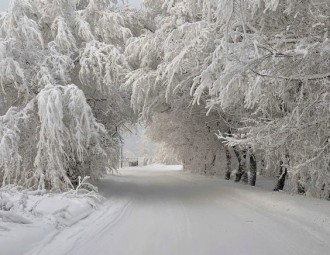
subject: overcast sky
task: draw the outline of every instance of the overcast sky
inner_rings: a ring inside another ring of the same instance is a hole
[[[0,0],[0,12],[5,11],[8,7],[10,0]],[[136,6],[140,5],[138,4],[143,0],[129,0],[130,3],[132,3],[132,5]]]
[[[11,0],[0,0],[0,12],[5,11],[7,8],[9,4],[9,1]]]

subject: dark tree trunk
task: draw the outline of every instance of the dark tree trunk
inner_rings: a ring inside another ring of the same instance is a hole
[[[287,174],[287,167],[284,167],[283,165],[283,161],[281,161],[280,164],[281,164],[278,176],[277,175],[277,180],[275,185],[274,190],[275,191],[283,190],[285,185],[285,181]]]
[[[265,169],[266,165],[265,167],[266,163],[265,165],[265,160],[263,159],[261,159],[260,164],[260,174],[262,175],[264,173]]]
[[[244,150],[243,149],[240,153],[238,150],[236,146],[234,146],[234,151],[236,156],[238,160],[239,165],[238,169],[236,173],[235,180],[235,182],[238,182],[242,180],[242,181],[247,183],[246,167],[246,163],[245,159],[246,155],[246,151]],[[243,177],[245,178],[242,178]]]
[[[248,184],[248,178],[249,180],[248,173],[245,169],[245,172],[244,170],[241,178],[241,180],[244,184]]]
[[[257,170],[257,164],[255,156],[251,153],[250,156],[250,172],[249,181],[249,185],[254,186],[255,186],[256,182]]]
[[[305,187],[300,180],[299,180],[297,184],[297,190],[298,194],[303,195],[306,193]]]
[[[227,165],[226,163],[227,170],[226,168],[225,178],[226,180],[230,180],[231,176],[232,169],[231,166],[231,155],[229,149],[226,148],[226,161]]]

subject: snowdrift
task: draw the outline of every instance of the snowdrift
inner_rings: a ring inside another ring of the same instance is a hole
[[[101,198],[97,193],[75,190],[60,194],[56,193],[48,193],[42,190],[36,191],[25,190],[18,187],[7,186],[0,189],[0,240],[1,254],[18,255],[30,249],[47,235],[51,236],[57,233],[57,230],[71,226],[92,213],[98,206],[101,202]],[[18,247],[17,240],[20,240]]]

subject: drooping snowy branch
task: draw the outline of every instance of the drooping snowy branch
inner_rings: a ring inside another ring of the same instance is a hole
[[[10,5],[9,11],[0,17],[0,89],[0,113],[7,115],[2,116],[0,127],[3,134],[1,149],[3,157],[0,168],[0,178],[3,184],[18,184],[29,188],[42,189],[64,190],[78,184],[78,176],[89,176],[93,179],[99,178],[106,170],[117,166],[121,130],[124,125],[134,123],[136,118],[129,106],[129,90],[120,86],[126,74],[128,67],[122,55],[125,41],[134,34],[140,34],[143,27],[142,23],[133,28],[133,11],[129,9],[121,10],[116,7],[115,1],[85,1],[13,0]],[[29,112],[28,116],[22,120],[22,112]],[[8,122],[9,117],[12,121]]]

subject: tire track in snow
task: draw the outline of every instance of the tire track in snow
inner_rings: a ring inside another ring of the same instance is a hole
[[[112,219],[104,226],[100,229],[98,229],[98,232],[93,239],[97,239],[98,237],[102,237],[104,233],[108,232],[112,228],[120,222],[132,209],[132,201],[128,201],[115,213],[107,214],[106,213],[104,218],[110,218],[108,217],[114,215],[116,216]],[[102,221],[103,223],[103,220]]]
[[[118,200],[115,204],[111,199],[105,207],[86,218],[80,222],[79,227],[77,226],[73,227],[74,225],[70,227],[64,228],[53,233],[49,235],[45,238],[36,246],[24,255],[36,255],[53,254],[58,254],[56,248],[58,248],[57,242],[61,242],[63,239],[63,233],[67,242],[65,244],[61,244],[63,249],[60,254],[72,254],[72,251],[78,247],[80,247],[82,243],[91,243],[102,236],[106,232],[120,222],[129,210],[132,201],[122,201]],[[54,253],[53,246],[57,246],[55,248],[56,252]],[[92,228],[90,228],[92,221],[93,224]],[[104,222],[107,224],[104,227]],[[66,250],[65,247],[69,247]]]
[[[79,234],[77,239],[74,242],[71,249],[64,253],[66,255],[71,255],[74,249],[81,246],[82,243],[90,243],[92,244],[98,240],[102,238],[102,236],[120,222],[130,210],[132,201],[122,201],[119,207],[116,204],[116,209],[113,213],[111,210],[114,205],[108,202],[108,206],[103,209],[102,217],[97,219],[93,228],[93,230],[90,234],[88,231],[83,232],[83,235]],[[104,226],[104,221],[106,223]],[[74,252],[77,253],[77,251]]]

